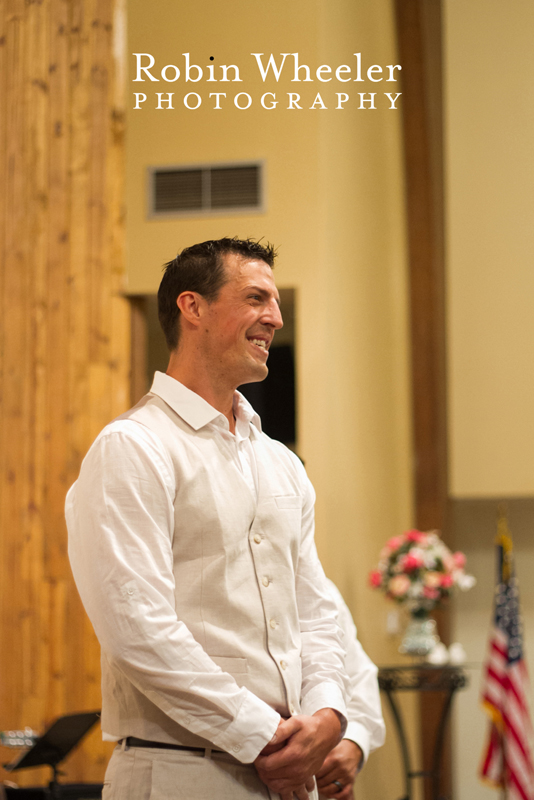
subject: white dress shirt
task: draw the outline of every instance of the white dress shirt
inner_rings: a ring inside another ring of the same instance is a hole
[[[344,693],[346,686],[339,627],[313,541],[313,490],[297,457],[262,433],[257,415],[242,396],[236,394],[237,435],[230,434],[227,418],[173,378],[157,372],[151,391],[136,407],[103,429],[84,460],[78,481],[70,488],[66,505],[70,558],[77,586],[102,647],[103,706],[102,723],[105,738],[115,739],[129,736],[190,746],[214,746],[231,753],[244,763],[252,762],[272,737],[282,716],[330,707],[345,716]]]
[[[345,651],[345,666],[350,682],[350,687],[347,705],[348,724],[344,737],[356,743],[362,751],[365,763],[370,753],[384,744],[385,738],[385,726],[383,718],[377,677],[378,669],[365,652],[357,637],[357,631],[350,612],[335,584],[328,579],[328,586],[338,610],[338,618],[343,634],[343,644]]]

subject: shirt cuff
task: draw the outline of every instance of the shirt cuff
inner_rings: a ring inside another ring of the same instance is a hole
[[[356,721],[349,721],[343,738],[348,739],[352,741],[359,746],[363,754],[363,759],[359,769],[366,763],[369,755],[370,745],[370,735],[368,730],[360,723]]]
[[[210,737],[214,744],[232,755],[242,763],[252,763],[273,737],[281,720],[281,716],[263,701],[248,691],[235,719],[225,730],[223,734]],[[257,727],[262,719],[261,730]]]
[[[347,725],[347,712],[343,694],[338,684],[325,682],[315,686],[302,698],[301,707],[303,714],[312,715],[317,711],[323,708],[331,708],[340,714],[341,730],[340,739],[344,738]]]

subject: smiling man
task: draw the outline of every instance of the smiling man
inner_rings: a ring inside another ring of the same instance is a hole
[[[344,731],[346,678],[335,608],[328,591],[313,540],[313,490],[297,457],[261,432],[260,420],[236,386],[266,378],[269,348],[276,330],[283,326],[273,274],[274,250],[249,240],[223,239],[190,246],[168,264],[158,293],[159,317],[171,352],[167,374],[156,373],[151,390],[135,407],[102,430],[83,462],[79,478],[69,492],[66,506],[71,564],[80,593],[102,647],[103,737],[119,742],[107,769],[103,800],[239,800],[280,797],[284,800],[317,797],[313,778]]]

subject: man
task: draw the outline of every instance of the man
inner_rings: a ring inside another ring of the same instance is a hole
[[[320,795],[337,800],[350,800],[353,796],[353,785],[356,777],[371,752],[383,745],[385,738],[385,730],[377,678],[377,668],[366,654],[357,638],[357,632],[350,612],[335,584],[328,579],[328,588],[338,610],[338,620],[342,630],[345,655],[345,666],[350,682],[349,696],[347,706],[348,725],[343,739],[327,756],[316,776]]]
[[[343,653],[335,613],[313,542],[313,491],[300,462],[286,447],[262,434],[259,419],[235,387],[266,378],[268,353],[275,331],[282,326],[277,290],[272,275],[274,250],[251,241],[223,239],[189,247],[167,265],[158,296],[160,320],[171,352],[167,374],[157,373],[150,393],[133,409],[106,427],[95,441],[68,496],[66,506],[71,564],[80,594],[101,644],[103,692],[102,726],[105,738],[119,741],[107,771],[103,800],[154,800],[172,798],[238,800],[252,797],[306,800],[317,793],[313,781],[327,754],[338,742],[345,728]]]

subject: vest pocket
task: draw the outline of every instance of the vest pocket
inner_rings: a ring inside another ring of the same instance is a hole
[[[247,664],[247,659],[239,657],[222,657],[210,655],[210,658],[225,672],[232,674],[236,674],[247,673],[248,669]]]

